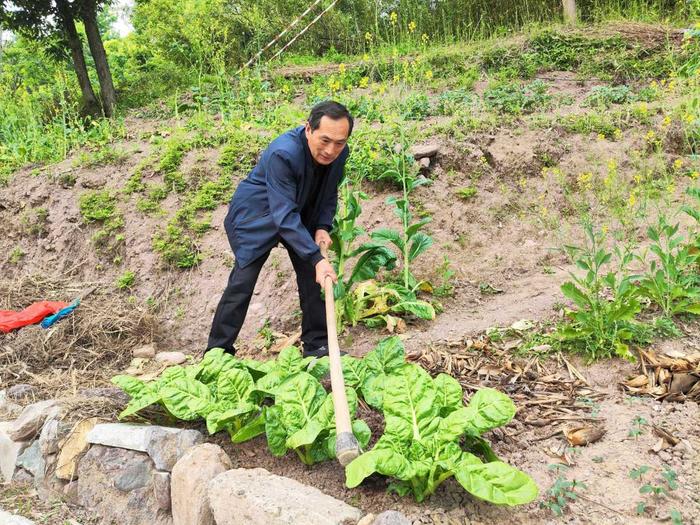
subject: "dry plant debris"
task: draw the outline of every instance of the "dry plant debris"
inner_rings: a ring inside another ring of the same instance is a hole
[[[650,395],[659,400],[682,402],[686,400],[700,401],[700,351],[694,351],[690,353],[674,350],[658,353],[652,349],[640,349],[639,354],[639,360],[640,374],[623,381],[622,385],[627,392],[637,395]]]

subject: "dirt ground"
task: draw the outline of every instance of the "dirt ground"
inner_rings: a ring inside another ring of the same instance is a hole
[[[556,319],[563,297],[558,289],[573,268],[560,250],[563,241],[576,242],[582,238],[573,216],[562,213],[555,227],[549,227],[531,210],[548,188],[542,173],[541,151],[549,151],[562,171],[573,174],[585,169],[601,169],[609,158],[619,158],[622,172],[633,169],[628,153],[644,139],[641,130],[627,130],[619,141],[612,142],[531,127],[528,119],[496,130],[486,140],[478,135],[460,142],[440,138],[443,149],[429,175],[434,183],[416,191],[416,204],[433,218],[429,228],[435,246],[417,261],[415,273],[439,283],[438,268],[447,254],[455,274],[455,295],[442,300],[444,310],[433,323],[413,321],[403,336],[407,352],[419,352],[475,337],[490,328],[507,326],[522,319],[541,321]],[[343,470],[331,462],[308,469],[291,456],[276,460],[265,451],[262,438],[235,448],[221,435],[211,438],[224,446],[237,467],[260,466],[313,485],[370,513],[394,508],[407,514],[415,524],[483,524],[506,523],[645,524],[670,522],[670,510],[679,510],[685,524],[700,522],[700,412],[695,402],[671,403],[624,394],[619,383],[635,372],[634,364],[613,360],[590,365],[573,361],[592,389],[601,394],[600,401],[571,417],[592,417],[605,432],[603,439],[585,447],[569,448],[559,425],[530,425],[533,407],[520,401],[517,419],[502,431],[489,436],[498,455],[535,478],[543,497],[559,475],[549,465],[566,463],[565,478],[586,483],[559,519],[539,501],[516,509],[498,508],[473,499],[451,479],[423,506],[387,493],[384,480],[374,478],[353,491],[344,488]],[[165,269],[150,247],[153,231],[177,210],[179,197],[171,195],[163,204],[165,216],[147,216],[136,210],[135,197],[127,198],[120,208],[125,218],[123,262],[120,268],[104,263],[89,240],[97,227],[83,225],[78,207],[78,196],[89,188],[121,189],[138,164],[153,151],[150,142],[139,138],[144,131],[156,128],[160,123],[133,118],[127,122],[129,139],[118,146],[127,153],[122,164],[92,168],[76,167],[74,157],[34,173],[29,168],[19,172],[8,188],[0,188],[0,254],[8,254],[19,245],[25,254],[20,265],[2,264],[3,279],[20,281],[23,276],[41,274],[60,276],[74,284],[93,283],[142,308],[149,300],[156,303],[159,330],[151,332],[159,349],[180,350],[196,355],[204,349],[211,320],[233,261],[222,224],[227,208],[222,205],[212,213],[212,229],[199,240],[205,258],[198,267],[185,271]],[[253,355],[255,334],[269,318],[273,330],[289,334],[297,330],[300,316],[292,268],[284,249],[274,249],[260,277],[241,337],[244,354]],[[392,190],[368,185],[360,225],[368,230],[395,223],[395,216],[385,200]],[[630,477],[630,471],[645,464],[651,468],[642,481],[659,484],[665,466],[677,473],[678,488],[666,496],[655,497],[638,493],[643,483]],[[357,357],[365,354],[387,333],[355,326],[342,335],[341,347]],[[547,74],[553,92],[580,100],[596,81],[578,82],[567,73]],[[186,157],[182,170],[203,169],[212,180],[218,173],[216,149]],[[137,274],[137,285],[132,292],[114,292],[114,281],[127,267]],[[44,228],[30,233],[21,219],[40,207],[48,211]],[[674,448],[653,452],[659,439],[651,425],[663,428],[680,441]],[[698,334],[690,334],[669,344],[686,351],[700,350]],[[480,177],[474,177],[474,151],[488,152],[491,162]],[[478,189],[478,198],[466,201],[455,195],[458,189],[473,182]],[[33,298],[73,300],[68,289],[45,290],[46,295]],[[75,187],[64,187],[56,181],[67,172],[75,177]],[[566,210],[562,195],[546,194],[547,202]],[[575,103],[555,110],[570,114],[581,108]],[[0,345],[13,343],[20,335],[0,336]],[[639,516],[635,510],[639,501],[647,502],[647,510]],[[500,292],[489,296],[481,292],[485,284]],[[84,304],[97,304],[98,297],[86,297]],[[5,306],[18,308],[7,294]],[[679,183],[676,193],[678,201],[684,189]],[[635,418],[644,418],[644,425],[634,424]],[[640,435],[629,436],[636,425]],[[20,381],[9,377],[8,386]]]

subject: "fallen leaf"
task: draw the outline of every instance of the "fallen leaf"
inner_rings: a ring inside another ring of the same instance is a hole
[[[575,427],[564,432],[567,439],[572,446],[584,446],[599,440],[605,435],[606,430],[598,427],[588,426],[581,427]]]
[[[700,381],[700,377],[696,376],[695,374],[683,373],[677,373],[673,375],[669,388],[669,392],[673,394],[677,393],[681,393],[685,394],[689,392],[698,381]]]
[[[624,385],[629,387],[636,388],[640,388],[644,386],[648,385],[648,379],[646,375],[640,375],[635,377],[624,382]]]

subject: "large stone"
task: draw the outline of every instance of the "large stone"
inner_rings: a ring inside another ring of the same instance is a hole
[[[118,523],[122,525],[171,525],[172,521],[167,513],[160,509],[155,498],[151,479],[155,471],[154,466],[148,455],[142,452],[96,445],[91,447],[85,455],[80,459],[78,467],[77,503],[101,518],[101,523]]]
[[[79,459],[88,446],[87,435],[95,426],[98,420],[96,417],[79,422],[70,432],[65,440],[61,443],[56,465],[55,474],[56,477],[63,480],[74,480],[77,474],[77,465]]]
[[[44,456],[57,453],[62,442],[70,432],[72,427],[69,423],[62,422],[57,419],[53,419],[46,422],[41,430],[38,441],[40,446],[41,451]]]
[[[34,525],[35,522],[23,517],[16,515],[11,514],[0,509],[0,525]]]
[[[156,349],[154,343],[152,343],[147,345],[136,348],[132,351],[133,358],[153,358],[156,354]]]
[[[272,474],[261,468],[254,469],[236,469],[223,473],[209,483],[209,500],[216,525],[237,525],[243,523],[247,525],[295,525],[301,523],[305,525],[340,525],[346,522],[356,523],[363,515],[360,510],[322,492],[317,488],[305,485],[295,480]]]
[[[176,464],[173,469],[171,479],[171,490],[172,512],[174,525],[214,525],[214,519],[209,506],[209,499],[207,493],[208,483],[220,474],[232,468],[231,460],[221,447],[206,443],[190,448]]]
[[[17,458],[17,466],[21,467],[30,472],[36,482],[43,480],[45,472],[46,463],[40,449],[39,440],[32,442],[32,445],[25,449],[23,453]]]
[[[3,481],[7,482],[11,481],[14,473],[17,460],[20,453],[28,446],[28,442],[18,442],[14,441],[8,436],[7,432],[12,425],[12,422],[2,422],[0,425],[0,477]]]
[[[177,365],[181,364],[186,361],[187,357],[184,353],[175,351],[171,351],[167,352],[160,352],[155,355],[155,361],[168,365]]]
[[[98,424],[87,436],[90,443],[122,448],[148,453],[154,461],[158,470],[171,471],[175,464],[189,448],[204,441],[204,436],[197,430],[180,429],[153,425],[143,425],[115,423]]]
[[[107,399],[117,404],[124,405],[128,403],[131,397],[118,387],[95,387],[93,388],[80,389],[77,395],[87,398],[98,398]]]
[[[47,418],[50,419],[56,417],[60,414],[60,407],[55,400],[46,400],[26,406],[8,433],[9,437],[15,441],[24,441],[32,439],[37,435]]]
[[[403,514],[400,512],[391,510],[380,513],[379,516],[378,514],[372,523],[372,525],[411,525],[412,522]]]
[[[194,429],[180,430],[176,432],[164,431],[164,427],[160,427],[155,429],[151,435],[151,439],[147,446],[147,452],[154,462],[157,469],[163,471],[171,471],[179,459],[184,455],[187,450],[196,445],[204,442],[204,437],[202,433]]]
[[[433,157],[437,155],[441,150],[441,145],[438,143],[432,142],[430,143],[415,145],[410,148],[410,151],[416,160],[427,157]]]
[[[0,393],[0,421],[5,421],[12,420],[16,419],[22,410],[21,406],[8,399],[6,391],[2,390]]]

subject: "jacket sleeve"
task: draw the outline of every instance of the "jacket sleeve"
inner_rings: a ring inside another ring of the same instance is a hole
[[[349,154],[349,150],[346,149],[341,160],[341,164],[339,168],[341,172],[336,187],[330,189],[324,201],[321,205],[318,221],[315,228],[318,229],[323,229],[329,232],[331,231],[333,222],[337,209],[338,193],[338,189],[344,178],[345,163]]]
[[[267,162],[266,177],[267,192],[269,205],[272,217],[280,235],[289,246],[295,251],[298,256],[314,265],[323,258],[318,247],[307,230],[302,223],[298,207],[295,200],[297,189],[298,181],[288,159],[284,158],[280,152],[273,152]]]

